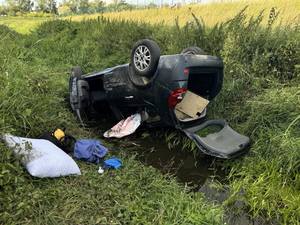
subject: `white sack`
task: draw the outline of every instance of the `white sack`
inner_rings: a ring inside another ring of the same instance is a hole
[[[19,137],[6,134],[2,137],[8,147],[12,149],[17,156],[21,156],[21,160],[23,164],[26,168],[30,175],[41,178],[48,177],[57,177],[71,175],[79,175],[81,174],[80,170],[78,166],[72,158],[59,148],[48,140],[38,139],[32,139]]]

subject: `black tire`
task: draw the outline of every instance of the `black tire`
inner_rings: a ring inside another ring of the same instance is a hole
[[[134,72],[135,75],[142,76],[150,78],[154,75],[159,61],[160,55],[160,49],[156,42],[153,41],[148,39],[144,39],[135,43],[135,44],[132,49],[131,56],[131,62],[130,66],[133,68]]]
[[[182,50],[181,54],[194,55],[206,55],[206,53],[200,48],[196,46],[191,46],[193,47],[184,48],[186,49]]]

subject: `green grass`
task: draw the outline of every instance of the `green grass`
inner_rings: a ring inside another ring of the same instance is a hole
[[[297,224],[300,219],[300,181],[299,176],[300,148],[300,108],[300,82],[299,71],[300,59],[299,26],[272,27],[276,16],[272,13],[269,17],[269,26],[260,26],[263,20],[261,16],[248,20],[244,14],[240,13],[231,21],[208,28],[197,19],[183,26],[168,26],[141,24],[121,21],[117,22],[103,19],[74,22],[57,20],[44,23],[28,35],[20,35],[3,26],[0,27],[0,89],[0,133],[9,132],[19,135],[35,137],[46,130],[50,130],[58,126],[66,126],[76,137],[99,137],[97,133],[79,128],[74,117],[69,111],[66,103],[68,71],[71,66],[80,65],[87,72],[123,63],[128,62],[132,44],[142,38],[153,38],[160,44],[163,54],[174,54],[189,46],[200,46],[208,53],[222,57],[225,64],[224,86],[220,94],[209,106],[209,118],[226,118],[235,129],[251,137],[252,145],[249,153],[245,156],[222,164],[229,174],[223,187],[229,189],[230,195],[222,206],[209,203],[198,193],[191,193],[175,182],[174,178],[161,175],[158,171],[140,164],[124,148],[118,154],[124,161],[124,169],[99,176],[96,166],[80,163],[84,176],[55,179],[35,179],[28,176],[7,148],[1,145],[0,200],[0,223],[9,224],[91,224],[98,220],[98,224],[222,224],[223,207],[234,207],[236,201],[243,201],[245,205],[244,210],[254,217],[258,215],[282,224]],[[194,145],[183,136],[179,139],[175,132],[166,139],[170,145],[179,144],[190,151],[195,150]]]
[[[10,17],[0,17],[0,24],[5,25],[21,33],[26,34],[30,33],[30,31],[31,31],[38,27],[41,23],[46,21],[47,20],[51,20],[50,18],[44,17],[20,17],[22,16],[16,17],[12,17],[8,16]]]
[[[221,214],[220,208],[212,205],[206,205],[204,200],[200,194],[187,194],[183,187],[179,186],[172,176],[168,179],[153,168],[146,167],[139,163],[133,158],[121,153],[117,155],[122,158],[124,166],[121,170],[108,172],[102,175],[97,173],[98,167],[95,165],[89,165],[85,163],[79,163],[82,174],[80,177],[70,177],[55,179],[34,179],[21,170],[19,165],[10,166],[10,173],[1,172],[4,178],[15,176],[13,180],[6,181],[5,187],[9,186],[13,187],[13,190],[4,189],[1,197],[2,201],[5,200],[6,205],[1,205],[1,213],[0,221],[4,224],[220,224]],[[3,195],[10,193],[9,197],[3,197]],[[1,149],[3,152],[4,148],[1,144]]]
[[[299,28],[281,27],[264,29],[260,25],[262,18],[258,18],[248,22],[245,21],[245,17],[241,14],[223,28],[210,30],[196,29],[199,34],[198,38],[204,40],[201,45],[223,58],[225,65],[225,76],[223,89],[219,96],[213,101],[208,110],[210,118],[226,118],[233,128],[249,136],[252,141],[250,152],[244,157],[228,162],[224,165],[230,173],[227,179],[230,196],[223,206],[232,206],[237,201],[242,201],[246,203],[245,210],[249,212],[254,216],[263,215],[268,218],[276,220],[283,224],[298,224],[300,217],[300,182],[299,178],[300,146],[300,91],[299,67],[300,61]],[[166,136],[170,145],[180,145],[190,150],[196,150],[195,145],[185,137],[178,139],[176,134],[171,134]],[[225,38],[219,39],[223,34],[220,30],[225,31]],[[191,33],[192,28],[186,32]],[[179,32],[179,36],[184,34]]]

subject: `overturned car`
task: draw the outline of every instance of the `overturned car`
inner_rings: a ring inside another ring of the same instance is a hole
[[[79,67],[74,67],[71,72],[69,88],[70,92],[70,103],[72,108],[81,120],[83,114],[91,112],[101,112],[104,107],[109,107],[117,119],[122,119],[137,112],[143,112],[144,124],[151,126],[165,126],[174,127],[184,132],[197,146],[203,153],[220,158],[233,158],[244,152],[249,144],[249,138],[234,131],[225,120],[206,120],[205,117],[208,103],[221,91],[223,79],[223,61],[219,58],[205,54],[199,47],[191,47],[184,50],[180,54],[170,55],[160,55],[160,47],[152,40],[145,39],[139,41],[133,46],[130,63],[87,74],[83,74]],[[210,126],[218,126],[222,129],[203,137],[196,134],[201,130]]]

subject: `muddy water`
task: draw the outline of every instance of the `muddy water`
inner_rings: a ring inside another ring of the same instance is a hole
[[[151,166],[159,170],[165,174],[167,173],[175,176],[179,182],[189,185],[194,191],[198,191],[207,180],[208,178],[221,179],[225,177],[225,173],[221,169],[222,162],[213,157],[202,154],[198,154],[194,155],[193,153],[187,151],[183,151],[180,146],[170,149],[164,137],[164,133],[168,130],[162,128],[148,129],[144,127],[140,127],[135,133],[121,139],[117,139],[113,138],[108,140],[118,148],[122,149],[126,149],[126,152],[132,151],[130,152],[136,155],[137,160],[141,161],[145,165]],[[90,122],[89,127],[93,127],[96,133],[103,133],[114,125],[116,122],[113,117],[109,116],[99,117],[98,120]],[[178,135],[184,135],[183,133]]]
[[[114,145],[126,150],[127,152],[132,151],[143,164],[154,167],[165,174],[167,173],[175,176],[179,182],[184,183],[192,187],[193,191],[198,191],[208,178],[214,177],[214,179],[221,179],[225,177],[225,175],[221,168],[222,163],[214,157],[207,156],[203,154],[198,154],[194,155],[193,153],[187,151],[183,151],[180,146],[170,149],[164,137],[164,133],[168,130],[161,128],[149,129],[142,126],[133,134],[121,139],[110,139],[109,141],[114,143]],[[109,114],[105,116],[100,116],[89,125],[95,128],[97,133],[103,133],[114,125],[117,121]],[[185,135],[179,133],[177,135]]]
[[[220,166],[217,166],[216,159],[208,156],[196,154],[196,155],[190,152],[184,151],[178,146],[175,148],[170,149],[160,133],[165,131],[154,132],[150,132],[138,132],[120,143],[120,147],[128,149],[137,155],[137,159],[146,165],[151,166],[159,170],[165,174],[167,173],[175,176],[179,182],[189,185],[195,191],[199,190],[201,186],[205,183],[207,179],[213,177],[216,179],[222,179],[224,174]]]
[[[165,174],[167,173],[175,176],[179,182],[184,183],[192,187],[193,191],[198,191],[208,178],[221,179],[225,177],[225,173],[221,169],[222,162],[213,157],[207,156],[203,154],[198,154],[194,155],[193,153],[187,151],[183,151],[180,146],[170,149],[163,135],[167,130],[161,128],[155,129],[147,129],[143,127],[137,130],[134,134],[120,139],[110,139],[109,141],[117,147],[121,149],[126,149],[126,152],[132,151],[130,152],[136,155],[137,160],[141,161],[145,165],[151,166],[159,170]],[[101,124],[101,127],[96,127],[97,133],[103,133],[115,123],[112,118],[107,119],[107,117],[101,121],[96,122],[97,125]],[[184,135],[183,133],[178,135]]]

